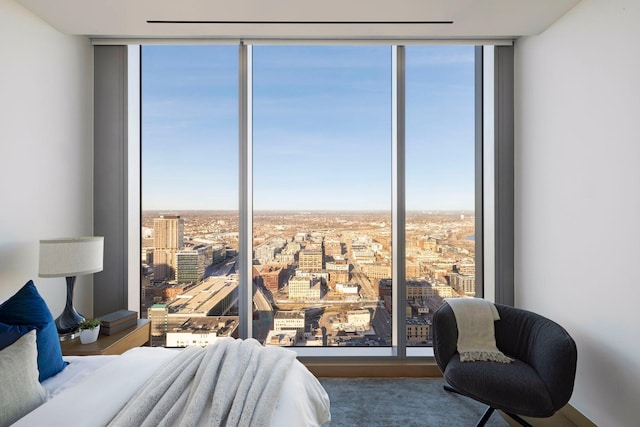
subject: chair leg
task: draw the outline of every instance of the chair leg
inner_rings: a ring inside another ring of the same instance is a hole
[[[483,427],[489,419],[495,410],[495,408],[489,406],[486,410],[481,418],[476,425],[476,427]],[[505,412],[504,413],[519,423],[522,427],[533,427],[532,425],[526,422],[526,421],[516,414]],[[443,386],[444,390],[454,393],[459,394],[465,396],[448,384],[446,382]]]
[[[476,425],[476,427],[483,427],[487,422],[493,413],[495,409],[494,408],[489,406],[481,418]]]
[[[446,383],[444,383],[443,387],[446,391],[458,394],[462,394],[448,384]]]
[[[532,425],[527,422],[519,416],[515,414],[506,412],[504,413],[519,423],[521,426],[526,427],[533,427]]]
[[[483,427],[491,416],[495,409],[489,406],[481,418],[476,425],[476,427]],[[444,390],[464,396],[464,395],[448,384],[446,382],[443,386]]]

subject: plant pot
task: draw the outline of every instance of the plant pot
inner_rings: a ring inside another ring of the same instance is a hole
[[[98,326],[92,329],[82,329],[80,332],[80,340],[82,344],[86,344],[91,343],[96,341],[98,337],[100,329],[100,325],[98,325]]]

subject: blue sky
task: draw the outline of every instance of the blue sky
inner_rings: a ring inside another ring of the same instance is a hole
[[[389,210],[391,205],[391,48],[387,46],[253,46],[253,117],[254,210]],[[238,164],[237,83],[238,51],[237,46],[144,46],[142,67],[142,201],[144,210],[238,209]],[[406,162],[407,210],[473,210],[474,200],[473,46],[408,46],[407,51],[407,157]]]

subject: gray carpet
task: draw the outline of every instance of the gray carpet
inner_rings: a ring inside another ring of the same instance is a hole
[[[474,426],[487,407],[466,397],[444,391],[442,378],[319,378],[320,381],[329,395],[331,401],[332,427],[348,426],[385,427],[417,427],[444,426],[448,427],[463,426]],[[495,411],[485,426],[490,427],[508,427],[508,423]]]

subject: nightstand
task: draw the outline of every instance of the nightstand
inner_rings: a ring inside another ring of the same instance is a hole
[[[77,356],[92,355],[118,355],[132,348],[142,346],[150,341],[150,321],[147,319],[138,319],[137,325],[126,329],[112,335],[104,335],[100,334],[97,341],[87,344],[81,344],[79,338],[60,342],[62,354],[66,356],[73,355]]]

